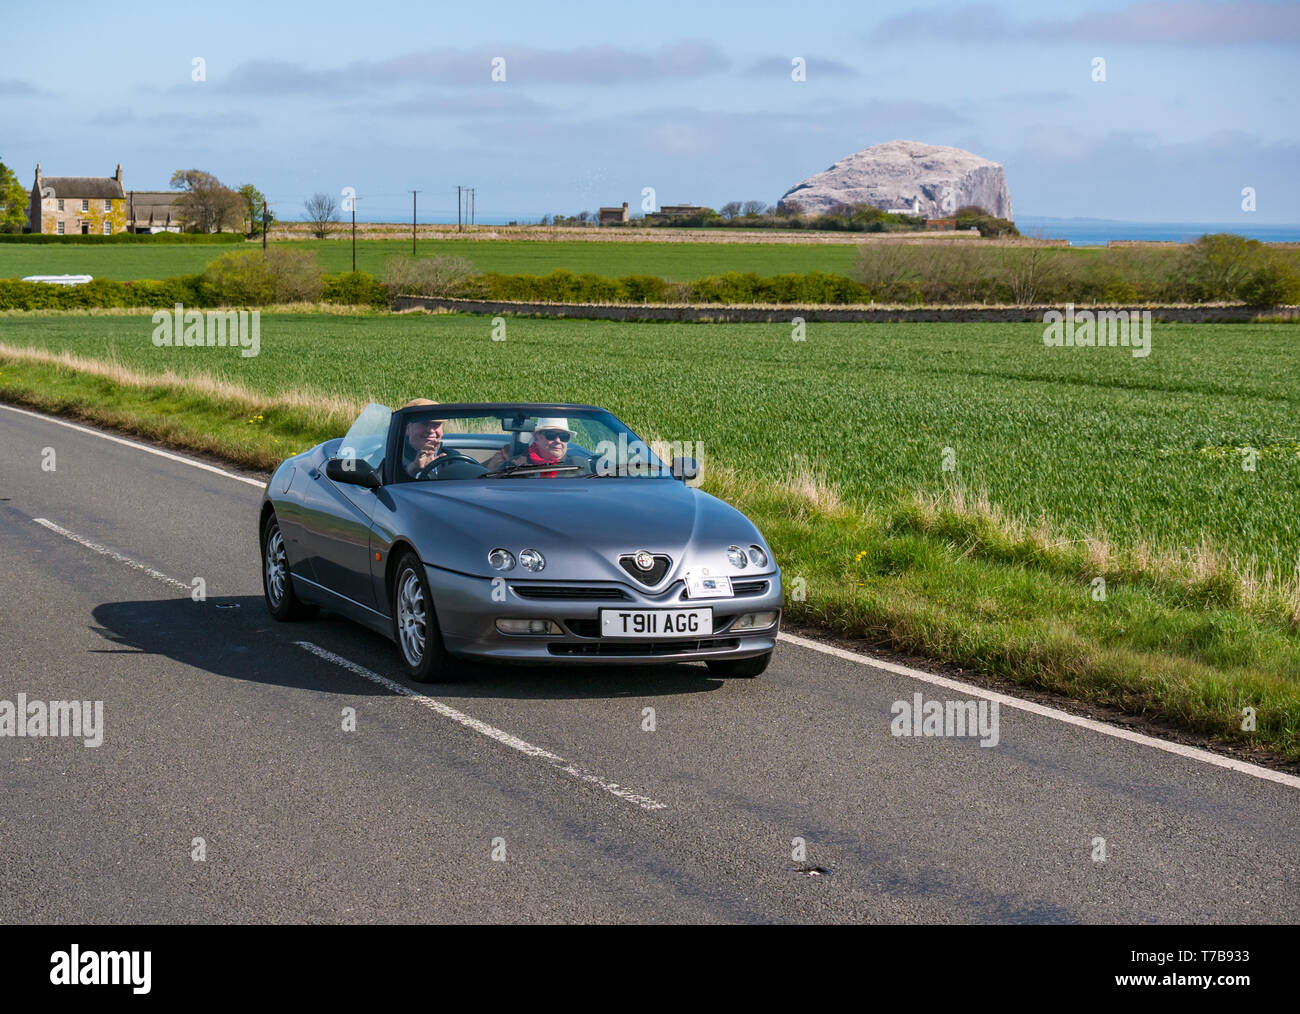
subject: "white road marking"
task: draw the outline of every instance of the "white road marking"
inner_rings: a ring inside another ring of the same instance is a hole
[[[254,486],[259,489],[265,488],[265,482],[243,476],[209,464],[156,448],[140,442],[108,434],[92,428],[72,423],[45,415],[7,405],[0,404],[1,409],[68,428],[112,442],[144,451],[157,456],[184,464]]]
[[[1149,736],[1049,707],[934,674],[882,660],[783,632],[778,639],[818,652],[922,681],[969,696],[981,697],[1008,707],[1080,727],[1109,736],[1161,750],[1295,788],[1300,788],[1300,777],[1220,755],[1206,750]]]
[[[1155,738],[968,684],[786,633],[779,633],[779,639],[802,647],[974,696],[996,701],[1009,707],[1091,730],[1098,733],[1160,750],[1294,788],[1300,788],[1300,777],[1223,756],[1201,749]],[[69,428],[262,488],[264,483],[182,456],[37,413],[0,404],[2,409]],[[188,592],[190,588],[160,573],[80,538],[42,519],[35,519],[47,527],[162,580],[182,586]],[[399,692],[412,693],[404,686]]]
[[[44,518],[33,518],[34,522],[86,548],[124,564],[153,578],[180,589],[189,595],[194,591],[192,586],[162,573],[146,565],[70,531]]]
[[[441,715],[524,754],[539,760],[585,783],[596,786],[647,811],[665,810],[667,805],[595,775],[582,771],[569,762],[555,754],[487,724],[426,695],[385,677],[311,642],[295,641],[298,646],[315,655],[394,692],[408,697]]]
[[[583,771],[561,757],[474,718],[424,694],[420,693],[310,642],[296,640],[297,645],[321,658],[399,694],[407,697],[447,718],[529,756],[540,760],[580,781],[598,787],[647,811],[667,809],[665,804],[595,775]],[[84,547],[190,594],[192,586],[42,518],[34,518],[34,522]]]

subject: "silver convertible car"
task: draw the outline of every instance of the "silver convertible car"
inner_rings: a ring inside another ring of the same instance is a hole
[[[770,548],[754,524],[736,509],[692,486],[699,466],[692,457],[675,457],[668,464],[612,413],[589,405],[517,403],[438,404],[423,402],[396,410],[369,404],[344,437],[328,441],[281,463],[265,489],[259,526],[266,606],[278,621],[304,618],[324,606],[395,640],[408,675],[420,683],[458,676],[464,660],[528,663],[667,663],[703,661],[716,676],[751,677],[764,672],[773,651],[781,617],[782,581]]]

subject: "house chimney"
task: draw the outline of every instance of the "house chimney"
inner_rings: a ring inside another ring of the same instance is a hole
[[[121,163],[118,163],[116,169],[116,179],[120,184],[122,180],[122,167]]]

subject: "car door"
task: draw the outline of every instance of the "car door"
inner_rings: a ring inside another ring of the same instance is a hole
[[[329,479],[323,463],[309,472],[301,495],[304,519],[303,542],[317,582],[325,588],[371,609],[377,609],[369,562],[372,520],[375,508],[375,492],[365,487]],[[370,404],[361,414],[341,443],[336,456],[345,459],[355,457],[378,469],[383,461],[391,410],[382,405]]]

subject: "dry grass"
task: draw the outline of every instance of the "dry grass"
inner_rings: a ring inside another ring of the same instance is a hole
[[[308,422],[326,424],[337,427],[339,432],[345,432],[364,406],[364,401],[334,393],[301,390],[279,395],[268,395],[255,391],[243,384],[202,373],[177,373],[169,368],[156,373],[145,373],[126,366],[111,353],[102,360],[35,347],[22,347],[0,342],[0,357],[14,361],[53,366],[105,379],[118,386],[136,389],[177,389],[228,402],[242,410],[257,412],[270,408],[282,408],[301,413]]]
[[[1187,588],[1220,587],[1248,612],[1279,615],[1300,629],[1300,559],[1293,573],[1278,573],[1271,568],[1259,569],[1250,562],[1238,560],[1225,548],[1204,540],[1194,546],[1159,546],[1140,540],[1121,553],[1104,533],[1096,532],[1082,539],[1068,539],[1055,532],[1045,515],[1032,522],[1009,514],[992,502],[985,489],[971,490],[957,482],[938,493],[917,492],[913,502],[925,525],[937,526],[950,517],[989,526],[1003,547],[1034,551],[1064,561],[1067,552],[1081,553],[1090,573],[1108,578],[1149,579]]]
[[[805,522],[838,520],[858,513],[844,502],[837,487],[816,474],[810,465],[802,459],[795,459],[788,464],[783,472],[773,477],[758,478],[742,475],[730,466],[711,461],[702,476],[706,491],[729,502],[748,502],[763,501],[779,507],[781,514],[790,519]]]
[[[499,240],[615,242],[818,245],[909,244],[925,245],[975,242],[983,246],[1069,246],[1065,239],[1030,237],[1026,236],[986,238],[967,232],[927,232],[861,233],[824,230],[759,228],[619,227],[545,226],[534,224],[511,226],[465,226],[462,232],[453,225],[421,224],[416,233],[420,240],[457,240],[467,242]],[[357,239],[410,240],[411,227],[409,223],[357,223]],[[279,223],[267,233],[271,241],[313,239],[308,223]],[[328,239],[350,242],[352,234],[350,225],[336,227]]]

